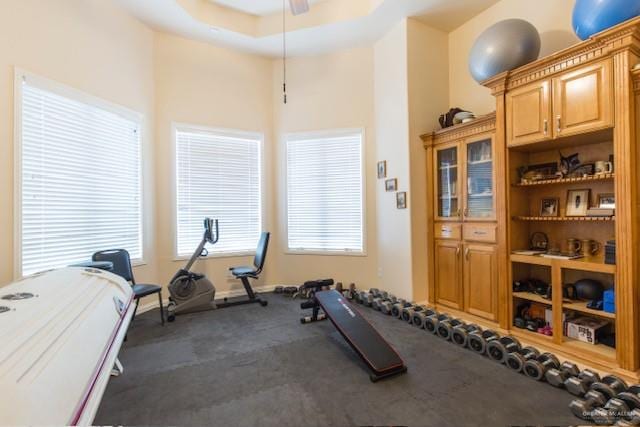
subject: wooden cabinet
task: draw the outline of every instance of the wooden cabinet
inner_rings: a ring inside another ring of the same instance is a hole
[[[497,249],[495,245],[481,244],[475,244],[471,243],[464,246],[463,277],[464,311],[482,317],[489,320],[496,320],[498,294],[497,263]]]
[[[509,93],[506,98],[507,120],[506,119],[507,139],[510,145],[517,145],[540,141],[552,138],[550,127],[551,117],[550,87],[551,85],[549,80],[541,80],[521,87]]]
[[[553,80],[553,97],[554,137],[567,136],[582,133],[612,126],[613,110],[611,60],[606,60],[586,67],[562,74]]]
[[[432,182],[433,220],[429,225],[432,235],[429,245],[429,253],[432,257],[432,272],[429,287],[430,302],[445,309],[465,311],[491,321],[497,321],[498,276],[497,259],[498,255],[496,180],[499,160],[496,156],[495,129],[495,114],[479,118],[470,123],[457,125],[424,137],[428,153],[429,169],[433,175],[428,177],[428,182]]]
[[[508,92],[505,97],[506,115],[507,145],[511,147],[589,132],[613,126],[612,67],[611,59],[602,61],[560,74],[553,78],[548,78],[520,86]]]
[[[435,246],[436,303],[455,309],[462,309],[463,304],[462,297],[461,264],[461,243],[456,241],[451,241],[437,240]]]

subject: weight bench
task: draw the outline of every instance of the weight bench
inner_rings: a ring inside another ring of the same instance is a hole
[[[310,300],[301,304],[302,309],[313,309],[312,316],[300,319],[302,323],[310,323],[328,318],[347,342],[365,363],[371,371],[370,378],[372,382],[407,372],[407,368],[398,354],[369,322],[338,292],[334,290],[320,290],[329,287],[334,283],[332,279],[317,281],[307,282],[302,286],[313,291]]]

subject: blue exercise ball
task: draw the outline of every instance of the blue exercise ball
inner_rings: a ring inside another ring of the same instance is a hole
[[[469,69],[471,74],[476,81],[480,82],[500,73],[524,65],[537,59],[539,55],[541,43],[540,36],[536,28],[529,22],[519,19],[509,19],[498,22],[487,29],[478,37],[471,50],[469,60]]]
[[[580,39],[585,40],[594,34],[616,25],[627,20],[640,15],[640,0],[576,0],[573,11],[572,22],[574,31]]]

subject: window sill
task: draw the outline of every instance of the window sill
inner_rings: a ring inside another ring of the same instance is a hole
[[[206,256],[201,257],[198,259],[203,260],[221,258],[232,258],[247,257],[251,257],[255,256],[255,251],[248,251],[244,252],[234,252],[214,253],[210,253]],[[173,259],[174,262],[183,261],[189,260],[192,255],[176,255]]]
[[[302,255],[325,256],[334,256],[357,257],[366,257],[367,253],[364,251],[355,252],[357,251],[331,251],[311,250],[289,249],[285,251],[285,254],[290,255]]]

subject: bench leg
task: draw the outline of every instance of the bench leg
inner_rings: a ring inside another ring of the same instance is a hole
[[[165,323],[164,313],[164,310],[162,297],[162,293],[160,292],[158,292],[159,302],[160,309],[161,323],[163,327]]]

